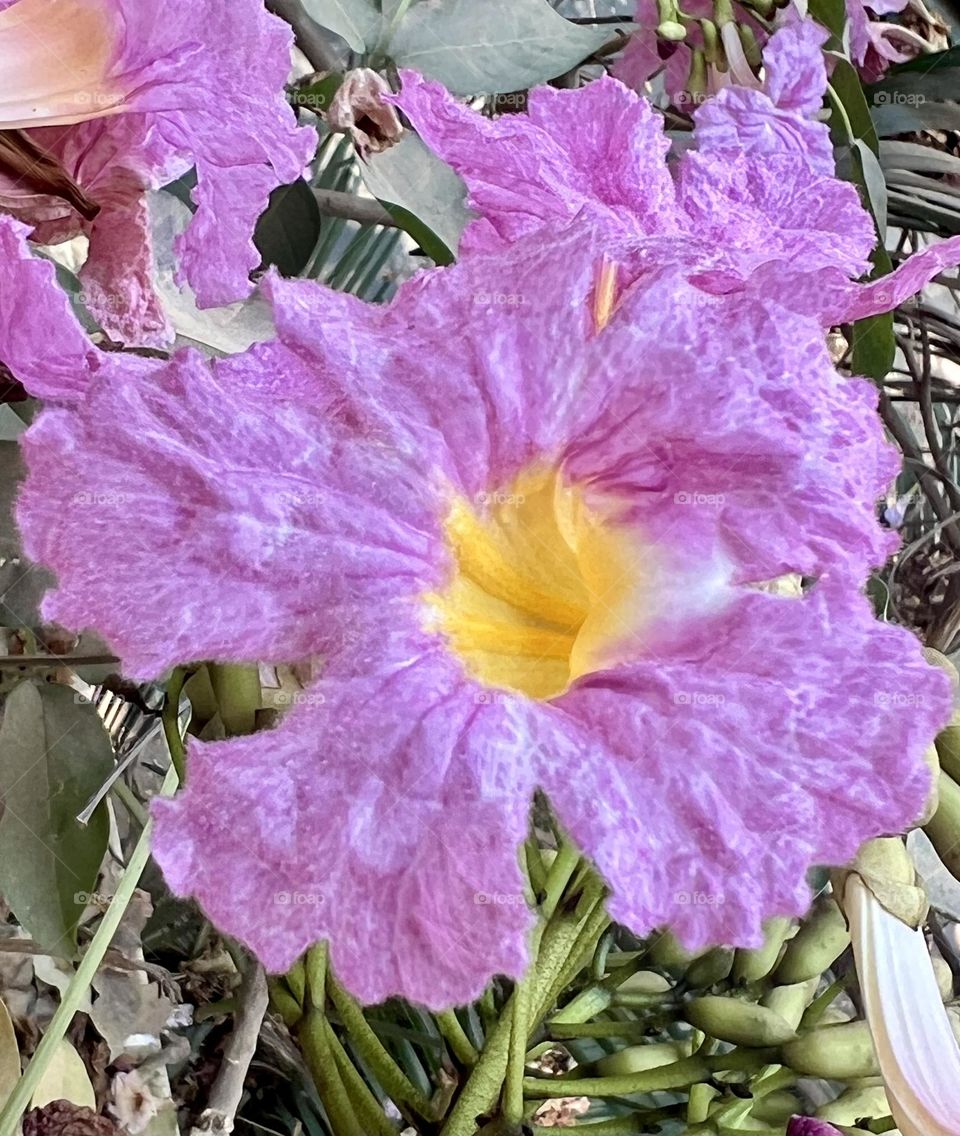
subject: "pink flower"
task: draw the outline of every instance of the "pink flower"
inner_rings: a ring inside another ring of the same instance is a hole
[[[828,126],[817,119],[827,87],[827,77],[822,48],[827,38],[827,32],[812,20],[795,20],[773,34],[764,49],[764,81],[761,89],[743,85],[728,85],[701,106],[695,116],[698,147],[701,152],[742,150],[755,155],[788,154],[820,174],[832,175],[835,167]]]
[[[878,82],[892,63],[906,61],[927,48],[924,42],[913,32],[899,24],[878,20],[874,17],[902,12],[909,0],[846,0],[850,56],[866,82]]]
[[[89,257],[80,274],[87,303],[109,335],[127,343],[163,345],[172,337],[154,289],[147,193],[196,168],[195,216],[178,243],[182,281],[190,282],[203,306],[223,304],[250,294],[249,273],[260,261],[250,237],[274,187],[299,178],[316,145],[313,131],[299,128],[284,96],[292,33],[257,0],[212,0],[203,6],[202,19],[191,0],[15,0],[0,10],[0,132],[0,208],[28,221],[39,243],[58,243],[82,232],[90,237]]]
[[[787,1136],[841,1136],[839,1130],[825,1121],[810,1116],[793,1116],[788,1123],[787,1130]]]
[[[828,359],[819,322],[744,294],[714,295],[692,284],[678,264],[624,261],[633,284],[621,289],[609,274],[610,237],[584,220],[414,279],[384,308],[304,282],[268,281],[278,339],[216,362],[187,351],[149,374],[116,370],[73,407],[46,409],[24,439],[29,472],[18,510],[28,555],[54,569],[59,587],[45,601],[46,617],[101,633],[136,677],[154,676],[176,661],[321,659],[320,676],[273,732],[191,747],[187,785],[177,801],[157,806],[155,852],[173,889],[195,895],[213,919],[278,970],[323,936],[342,979],[366,1002],[398,993],[435,1007],[473,999],[495,972],[522,973],[530,924],[517,857],[537,786],[611,886],[610,914],[642,935],[665,923],[691,948],[717,942],[759,945],[763,919],[805,910],[809,864],[846,862],[867,836],[899,830],[920,813],[930,789],[923,753],[950,710],[949,680],[926,665],[910,633],[875,621],[858,582],[891,548],[872,511],[897,464],[882,437],[870,384],[840,379]],[[802,597],[761,586],[790,572],[820,579]],[[894,710],[899,690],[925,691],[911,715]]]
[[[866,271],[875,239],[874,225],[852,185],[824,173],[825,155],[798,156],[797,145],[776,149],[781,130],[764,121],[761,144],[743,152],[743,121],[730,126],[729,135],[719,135],[708,116],[704,148],[683,154],[674,180],[664,159],[668,148],[659,117],[644,99],[607,77],[574,92],[542,87],[530,93],[528,114],[486,119],[452,98],[442,86],[403,71],[403,90],[395,98],[429,146],[466,180],[471,206],[481,215],[465,230],[461,252],[499,248],[521,236],[584,213],[595,219],[615,245],[641,250],[653,262],[685,263],[690,278],[709,291],[724,292],[742,289],[819,316],[826,326],[895,307],[946,266],[960,261],[960,237],[942,242],[867,289],[849,282]],[[815,37],[803,26],[780,31],[767,91],[793,116],[808,114],[815,100],[809,84],[822,81],[822,66],[809,55]],[[770,98],[758,92],[739,92],[745,98]],[[729,121],[730,100],[721,104]]]

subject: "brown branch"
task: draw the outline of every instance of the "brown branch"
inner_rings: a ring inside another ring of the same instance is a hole
[[[264,969],[252,959],[247,965],[238,994],[234,1027],[226,1046],[221,1066],[210,1092],[207,1105],[198,1123],[191,1130],[190,1136],[232,1133],[237,1110],[239,1107],[248,1070],[256,1050],[261,1029],[268,1005],[268,993]]]

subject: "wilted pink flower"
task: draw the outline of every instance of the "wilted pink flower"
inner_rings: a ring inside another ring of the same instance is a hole
[[[499,248],[515,239],[583,213],[594,218],[616,244],[632,247],[645,261],[685,263],[690,278],[712,292],[746,291],[818,314],[826,326],[895,307],[944,267],[960,262],[960,237],[943,242],[907,261],[898,271],[864,291],[849,280],[866,272],[875,239],[874,224],[852,185],[823,173],[824,160],[798,160],[796,145],[775,149],[780,130],[767,130],[760,152],[747,153],[732,133],[727,147],[708,127],[707,150],[684,152],[674,181],[664,159],[668,148],[659,117],[644,99],[608,77],[573,92],[542,87],[530,93],[528,114],[488,119],[455,100],[443,87],[405,70],[402,91],[395,99],[431,148],[465,178],[472,207],[480,214],[463,235],[462,252]],[[812,37],[805,31],[787,37],[784,28],[768,90],[799,114],[813,107],[809,84],[823,76],[808,55]]]
[[[154,289],[147,193],[196,168],[195,216],[177,244],[182,277],[192,285],[202,306],[228,303],[250,293],[249,272],[260,262],[251,235],[272,189],[301,175],[316,146],[313,130],[298,127],[283,94],[290,63],[291,31],[256,0],[211,0],[200,8],[190,0],[15,0],[0,10],[0,207],[30,223],[35,241],[52,245],[86,232],[90,239],[89,256],[80,273],[87,304],[110,335],[128,343],[161,345],[172,337]]]
[[[395,144],[402,134],[402,127],[396,110],[381,97],[390,93],[390,88],[379,73],[369,68],[359,68],[350,71],[345,75],[325,115],[326,120],[331,129],[349,131],[359,152],[363,155],[380,152]]]
[[[608,236],[583,221],[414,279],[384,308],[304,282],[267,281],[279,338],[217,362],[186,351],[149,375],[113,373],[74,407],[45,409],[23,442],[29,472],[18,511],[28,554],[58,573],[46,617],[101,633],[139,678],[186,660],[321,660],[319,677],[273,732],[191,747],[186,790],[157,809],[156,854],[173,889],[195,895],[213,919],[278,970],[323,936],[342,979],[366,1002],[399,993],[436,1007],[474,998],[493,974],[523,972],[530,921],[517,856],[537,786],[611,886],[610,914],[639,933],[669,923],[687,946],[760,943],[762,920],[805,910],[809,864],[846,862],[867,836],[899,830],[921,811],[930,789],[923,753],[950,710],[949,680],[926,666],[910,633],[875,621],[858,582],[891,548],[872,508],[897,466],[876,419],[872,386],[840,378],[829,361],[820,324],[744,294],[710,295],[670,262],[630,264],[631,287],[610,287]],[[790,572],[820,579],[803,597],[759,587]],[[897,705],[902,690],[917,703],[907,715]]]

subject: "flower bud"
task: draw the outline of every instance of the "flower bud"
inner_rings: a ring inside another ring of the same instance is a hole
[[[688,1049],[675,1042],[663,1042],[630,1046],[600,1060],[595,1063],[591,1075],[606,1077],[624,1075],[640,1072],[670,1064],[688,1055]]]
[[[846,1081],[880,1074],[879,1065],[868,1025],[864,1020],[823,1027],[806,1033],[784,1045],[781,1052],[783,1063],[799,1074],[833,1080]]]
[[[817,1110],[817,1116],[832,1123],[853,1126],[861,1118],[877,1118],[889,1115],[889,1106],[883,1085],[851,1087],[834,1100]]]
[[[788,944],[782,960],[774,973],[774,980],[779,984],[789,985],[804,982],[823,973],[849,945],[850,937],[844,916],[831,896],[823,896],[817,901],[811,914],[801,925],[796,935]]]
[[[710,987],[727,978],[730,973],[733,963],[734,953],[730,948],[716,947],[694,960],[686,972],[685,981],[688,987],[695,989],[701,989]]]
[[[776,1012],[796,1030],[799,1026],[804,1012],[816,994],[820,979],[819,975],[804,982],[788,985],[777,986],[768,991],[761,999],[761,1004]]]
[[[711,1037],[737,1045],[753,1047],[779,1046],[795,1037],[795,1029],[772,1009],[732,997],[708,995],[688,1002],[683,1010],[684,1019],[697,1029]]]
[[[936,812],[924,827],[924,831],[930,840],[943,863],[955,878],[960,879],[960,787],[947,772],[942,771],[939,778],[939,804]]]
[[[763,946],[752,950],[737,950],[732,970],[732,977],[735,982],[742,983],[756,982],[768,976],[779,961],[784,945],[794,926],[790,919],[779,917],[768,920],[764,925],[765,937]]]

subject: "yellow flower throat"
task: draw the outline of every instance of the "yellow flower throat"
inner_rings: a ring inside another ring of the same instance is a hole
[[[640,583],[647,574],[641,566],[646,554],[633,532],[613,519],[614,502],[588,502],[584,489],[566,484],[558,470],[536,467],[523,471],[506,491],[480,495],[475,503],[457,498],[445,521],[445,535],[454,565],[453,575],[441,592],[427,597],[433,625],[444,633],[469,673],[487,685],[518,691],[537,699],[550,699],[564,692],[575,679],[616,661],[617,649],[634,638],[644,614]]]

